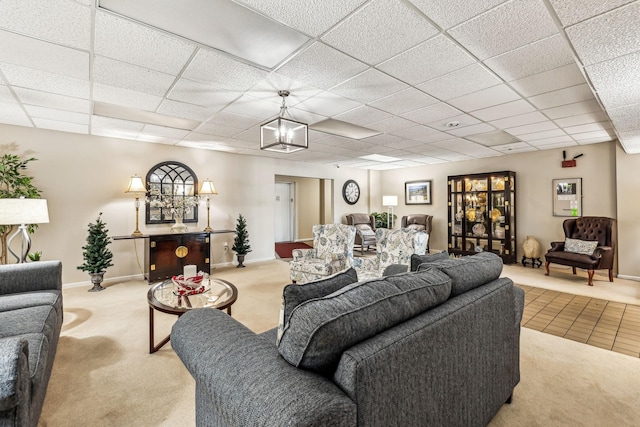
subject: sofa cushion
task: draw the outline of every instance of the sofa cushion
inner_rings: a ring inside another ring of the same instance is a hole
[[[57,313],[55,307],[48,305],[27,307],[10,311],[6,311],[0,312],[0,338],[32,333],[43,333],[47,336],[53,336],[57,323]]]
[[[451,280],[451,297],[456,296],[496,279],[499,278],[502,271],[503,265],[502,259],[497,255],[491,252],[484,252],[471,256],[467,256],[457,259],[448,259],[420,265],[418,271],[431,267],[436,268],[447,275]]]
[[[311,299],[323,297],[332,293],[350,284],[357,282],[358,278],[355,269],[349,267],[349,269],[324,279],[303,284],[290,284],[286,286],[283,291],[282,302],[280,313],[280,319],[278,329],[277,344],[285,327],[289,321],[291,313],[295,307],[304,302]]]
[[[565,239],[564,251],[587,255],[592,255],[598,244],[598,241],[590,241],[568,238]]]
[[[414,272],[417,271],[420,264],[427,263],[449,259],[449,255],[447,251],[443,251],[439,253],[420,255],[414,253],[411,257],[411,262],[410,271]]]
[[[303,302],[294,309],[280,341],[278,348],[282,357],[294,366],[314,370],[328,375],[335,369],[344,350],[364,340],[396,325],[422,312],[447,300],[451,287],[451,279],[438,271],[424,271],[417,273],[406,273],[369,281],[351,284],[327,296]]]

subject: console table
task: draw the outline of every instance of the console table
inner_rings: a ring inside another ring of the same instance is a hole
[[[210,232],[194,232],[180,233],[150,234],[139,236],[114,236],[112,240],[145,239],[144,274],[149,283],[171,278],[172,276],[182,274],[185,265],[196,265],[198,270],[208,273],[210,272],[210,257],[211,245],[210,238],[212,234],[236,233],[232,230],[217,230]]]

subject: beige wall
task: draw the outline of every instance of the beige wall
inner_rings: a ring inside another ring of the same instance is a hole
[[[618,228],[618,260],[619,276],[626,278],[640,278],[640,193],[639,189],[640,163],[640,155],[626,155],[619,145],[616,149],[616,168]]]
[[[294,183],[295,199],[295,213],[294,226],[295,234],[293,237],[295,241],[313,240],[312,229],[313,225],[321,223],[321,180],[313,178],[296,177],[288,176],[276,176],[276,182]]]

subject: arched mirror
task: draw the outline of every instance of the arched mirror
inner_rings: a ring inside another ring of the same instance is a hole
[[[171,223],[181,216],[184,223],[193,223],[198,221],[197,195],[198,183],[196,175],[188,166],[176,161],[166,161],[158,164],[151,168],[146,176],[147,190],[146,217],[146,224]]]

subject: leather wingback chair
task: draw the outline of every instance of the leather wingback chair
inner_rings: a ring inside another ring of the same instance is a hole
[[[370,247],[376,245],[375,226],[375,220],[372,215],[360,213],[346,214],[347,224],[355,226],[356,230],[355,245],[360,245],[361,255],[366,250],[368,251]]]
[[[592,254],[567,251],[565,245],[567,241],[561,242],[551,242],[551,248],[545,255],[546,261],[545,265],[546,271],[545,275],[549,276],[549,264],[554,263],[573,267],[573,274],[576,274],[576,268],[581,268],[587,270],[588,276],[588,285],[593,287],[593,277],[595,270],[608,269],[609,273],[609,281],[613,283],[613,270],[617,231],[615,219],[604,217],[581,217],[568,219],[563,222],[563,227],[566,238],[587,242],[598,242]]]
[[[432,226],[432,222],[433,216],[424,214],[410,214],[401,218],[401,228],[406,228],[413,229],[419,231],[425,231],[429,235],[431,234]],[[429,247],[427,242],[427,254],[429,251]]]

